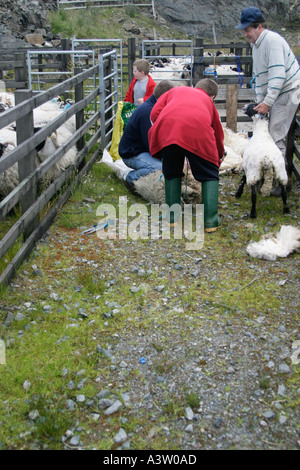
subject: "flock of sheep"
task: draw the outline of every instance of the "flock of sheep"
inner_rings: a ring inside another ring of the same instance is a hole
[[[151,66],[150,73],[156,83],[164,79],[174,81],[177,86],[189,86],[191,83],[191,73],[193,65],[187,57],[173,58],[155,58],[150,61]],[[230,64],[226,65],[215,65],[211,67],[206,67],[204,72],[206,76],[213,78],[215,77],[233,75],[237,76],[242,76],[243,74],[242,70],[239,70],[239,67]],[[211,56],[211,53],[205,51],[204,56]],[[223,54],[221,51],[218,51],[215,56]]]
[[[70,139],[76,130],[75,116],[73,116],[54,132],[45,139],[36,149],[36,168],[59,148]],[[54,99],[33,110],[34,128],[34,133],[47,125],[64,111],[64,104],[58,99]],[[16,163],[0,174],[0,200],[7,196],[19,183],[18,163]],[[5,156],[17,146],[17,136],[15,128],[15,122],[7,127],[0,129],[0,158]],[[50,182],[58,177],[60,173],[75,161],[77,155],[76,148],[72,147],[45,175],[43,181]],[[2,93],[0,96],[0,113],[14,106],[14,95],[9,93]]]

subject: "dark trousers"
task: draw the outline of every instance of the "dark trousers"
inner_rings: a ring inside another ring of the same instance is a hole
[[[196,180],[202,182],[204,181],[219,180],[219,171],[218,166],[194,154],[179,146],[174,144],[163,148],[161,153],[163,174],[166,180],[184,176],[183,170],[184,166],[185,157],[188,159],[191,169],[193,175]]]

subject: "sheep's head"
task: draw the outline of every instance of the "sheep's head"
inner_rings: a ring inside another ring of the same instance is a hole
[[[7,144],[5,145],[6,144],[1,144],[0,142],[0,159],[4,153],[6,148],[7,148]]]
[[[248,116],[251,117],[253,117],[258,112],[253,109],[258,105],[255,103],[248,103],[250,104],[246,105],[242,108],[244,113]]]
[[[9,110],[10,105],[9,107],[8,105],[4,103],[0,103],[0,113],[5,112],[8,108]]]
[[[264,115],[256,113],[258,112],[254,109],[257,105],[257,103],[249,103],[249,104],[244,106],[242,109],[245,114],[253,119],[254,123],[255,122],[260,118],[264,118],[268,120],[268,114]]]

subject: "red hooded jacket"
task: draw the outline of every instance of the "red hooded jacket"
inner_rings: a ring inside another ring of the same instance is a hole
[[[158,100],[152,109],[150,117],[153,124],[148,133],[149,145],[151,155],[160,159],[159,153],[164,147],[175,144],[211,162],[219,167],[224,153],[224,148],[223,144],[224,136],[223,129],[218,112],[213,102],[209,96],[204,90],[185,86],[180,86],[172,89],[164,93]]]
[[[146,101],[153,93],[154,89],[156,85],[155,81],[153,79],[149,74],[148,76],[149,80],[148,81],[146,89],[146,92],[144,97],[144,101]],[[138,79],[134,78],[133,79],[126,94],[124,101],[127,102],[134,103],[134,94],[133,92],[134,86],[137,80]]]

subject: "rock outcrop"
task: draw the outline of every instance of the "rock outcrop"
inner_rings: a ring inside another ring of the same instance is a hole
[[[56,0],[39,0],[0,0],[0,43],[2,48],[17,47],[22,47],[27,42],[25,36],[33,33],[42,35],[45,40],[50,40],[53,38],[48,17],[48,11],[57,7],[57,3]]]
[[[249,1],[245,0],[206,0],[155,0],[156,9],[161,16],[166,19],[183,32],[194,36],[207,37],[212,35],[213,28],[219,33],[228,33],[239,23],[241,11],[249,6]],[[278,27],[291,26],[300,28],[300,4],[299,0],[281,0],[263,1],[259,0],[253,3],[260,8],[266,19],[270,24]]]

